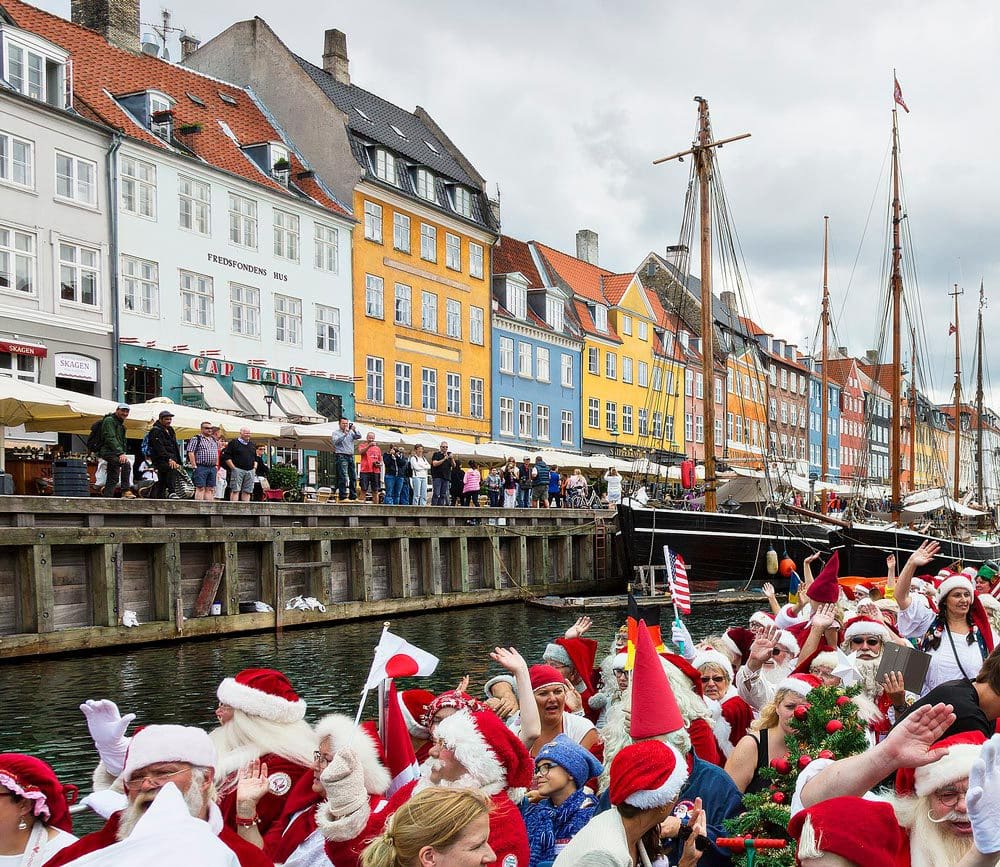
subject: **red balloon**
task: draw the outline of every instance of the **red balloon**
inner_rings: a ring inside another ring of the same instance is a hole
[[[843,723],[839,720],[834,719],[827,722],[825,728],[828,733],[832,734],[840,730],[844,727]]]
[[[804,769],[811,763],[812,759],[808,754],[804,754],[799,757],[798,761],[798,765],[800,769]]]

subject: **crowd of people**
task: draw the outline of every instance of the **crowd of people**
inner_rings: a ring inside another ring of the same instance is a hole
[[[852,705],[865,748],[850,755],[819,754],[799,770],[784,833],[806,867],[897,865],[971,867],[1000,864],[1000,653],[994,650],[1000,621],[996,567],[924,573],[940,551],[929,541],[911,555],[896,576],[894,558],[887,559],[888,578],[843,585],[835,553],[814,578],[815,555],[803,564],[804,580],[796,601],[783,604],[767,584],[768,606],[717,635],[695,637],[676,620],[667,646],[643,623],[620,629],[602,655],[584,616],[550,641],[532,666],[513,648],[496,647],[489,655],[499,671],[475,693],[467,679],[440,695],[415,687],[390,696],[380,717],[398,719],[407,760],[421,769],[413,779],[399,771],[399,742],[377,726],[334,713],[306,722],[307,708],[284,673],[270,669],[246,669],[220,682],[214,730],[147,720],[129,737],[133,717],[102,697],[80,706],[95,746],[94,791],[83,801],[107,820],[100,830],[75,839],[69,807],[75,795],[40,757],[0,753],[0,865],[130,864],[115,848],[156,838],[154,821],[168,821],[178,853],[174,863],[354,867],[523,867],[727,865],[734,856],[725,824],[742,816],[753,793],[767,790],[770,769],[782,771],[803,735],[794,727],[822,686]],[[899,671],[878,672],[885,648],[893,643],[927,653],[930,663],[921,684],[907,683]],[[186,840],[202,855],[181,860]]]

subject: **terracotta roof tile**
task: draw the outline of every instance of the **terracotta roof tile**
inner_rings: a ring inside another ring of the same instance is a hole
[[[602,291],[602,278],[613,276],[612,272],[559,251],[538,242],[532,242],[554,271],[574,292],[590,301],[610,306],[607,298]]]
[[[575,310],[584,333],[612,341],[621,343],[621,339],[610,325],[606,333],[602,332],[597,329],[585,302],[574,298],[571,302]]]
[[[601,277],[601,285],[602,291],[611,306],[617,306],[621,301],[632,282],[635,274],[613,274]]]
[[[38,35],[70,52],[73,62],[74,105],[81,115],[115,128],[131,138],[168,151],[175,150],[138,123],[114,98],[151,89],[159,90],[174,99],[174,138],[203,162],[290,197],[298,197],[260,169],[242,150],[240,146],[282,140],[280,133],[244,89],[145,54],[133,54],[110,44],[100,34],[17,0],[0,0],[0,4],[17,26]],[[301,191],[321,205],[341,215],[351,217],[351,211],[330,197],[314,179],[295,179],[295,175],[307,168],[292,154],[292,178]],[[181,126],[199,124],[199,132],[180,134]],[[220,94],[227,94],[236,104],[231,106],[221,99]],[[203,108],[187,96],[189,92],[205,103]],[[231,130],[237,141],[228,135],[220,121]]]
[[[492,263],[494,274],[505,274],[520,272],[528,279],[530,288],[542,288],[544,284],[532,258],[530,250],[527,243],[502,234],[499,242],[493,249]]]

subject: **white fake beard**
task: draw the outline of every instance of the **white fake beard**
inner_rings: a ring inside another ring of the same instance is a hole
[[[907,798],[896,799],[894,804],[900,824],[909,830],[911,867],[955,867],[973,847],[972,837],[958,837],[951,833],[945,825],[936,823],[928,817],[931,807],[930,798],[924,797],[915,799]]]
[[[224,793],[235,785],[235,778],[225,785],[227,778],[253,760],[269,753],[275,754],[295,763],[307,766],[312,765],[313,753],[317,747],[317,739],[311,727],[303,721],[292,723],[277,723],[249,715],[234,708],[233,719],[208,733],[217,751],[218,759],[215,770],[216,783]]]
[[[155,790],[149,793],[150,797],[146,797],[147,793],[143,793],[139,796],[143,799],[130,802],[120,817],[116,837],[119,842],[128,838],[138,822],[144,815],[160,790]],[[193,782],[186,791],[182,793],[184,801],[191,815],[197,819],[202,818],[206,804],[206,799],[201,790],[201,786]]]
[[[882,692],[881,686],[876,679],[876,674],[881,662],[881,654],[873,660],[868,660],[854,659],[854,665],[858,672],[860,677],[859,682],[862,688],[863,694],[874,701]]]
[[[437,770],[442,764],[439,759],[429,757],[420,767],[421,776],[415,787],[415,792],[428,787],[434,787],[464,789],[481,789],[483,785],[469,773],[465,773],[457,780],[440,780],[433,782],[431,778],[432,771]]]
[[[764,665],[760,669],[760,677],[771,686],[776,686],[793,672],[794,666],[792,661],[783,664],[770,667]]]

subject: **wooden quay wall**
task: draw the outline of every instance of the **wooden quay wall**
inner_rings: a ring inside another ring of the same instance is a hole
[[[57,497],[0,497],[0,659],[304,626],[353,619],[515,600],[535,595],[579,594],[607,588],[607,556],[614,527],[614,513],[582,510],[544,510],[306,504],[81,499]],[[312,596],[327,606],[325,612],[284,610],[285,601],[297,595]],[[240,613],[240,603],[266,601],[275,612]],[[221,605],[221,615],[194,616],[199,597],[202,608],[213,600]],[[129,628],[120,625],[124,611],[135,611],[140,625]],[[222,571],[216,592],[212,595],[212,576]]]

